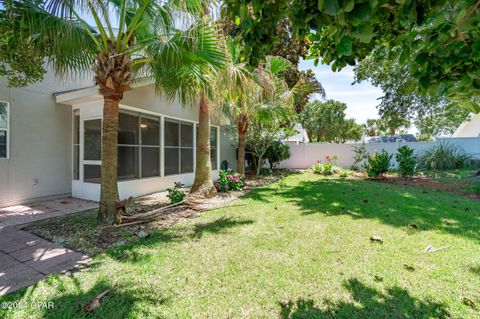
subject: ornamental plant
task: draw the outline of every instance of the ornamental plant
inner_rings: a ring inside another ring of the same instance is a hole
[[[168,192],[167,196],[170,200],[170,203],[173,204],[178,203],[184,200],[186,193],[181,190],[184,186],[185,185],[180,182],[175,182],[173,188],[168,188],[167,191]]]
[[[404,178],[412,177],[415,173],[416,167],[416,159],[414,155],[414,150],[406,145],[399,148],[395,157],[399,165],[399,171],[400,175]]]
[[[369,177],[375,177],[384,176],[388,171],[391,165],[391,161],[392,155],[387,152],[387,151],[383,150],[380,154],[376,149],[373,155],[368,155],[367,162],[363,165]]]
[[[239,191],[243,189],[245,185],[244,179],[241,175],[237,173],[233,170],[229,168],[230,169],[224,170],[219,171],[219,178],[214,183],[216,189],[220,192],[235,191]]]

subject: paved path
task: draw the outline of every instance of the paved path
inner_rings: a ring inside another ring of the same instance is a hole
[[[22,230],[20,228],[31,222],[95,208],[99,205],[93,202],[70,198],[59,200],[46,201],[30,205],[22,205],[0,208],[0,296],[4,295],[33,284],[48,274],[63,272],[87,264],[90,260],[88,256],[65,248]]]

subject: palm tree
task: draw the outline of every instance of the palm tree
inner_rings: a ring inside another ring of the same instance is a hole
[[[96,83],[104,100],[102,138],[101,194],[98,216],[99,223],[120,223],[120,216],[116,207],[118,199],[117,174],[117,149],[119,104],[125,92],[131,89],[132,84],[136,77],[145,77],[152,80],[158,90],[163,90],[166,82],[179,83],[179,70],[185,62],[194,63],[199,70],[205,65],[219,65],[222,61],[222,53],[218,51],[212,29],[196,18],[196,14],[203,11],[202,0],[167,0],[163,1],[151,0],[7,0],[1,16],[11,18],[20,26],[27,27],[29,34],[18,34],[22,36],[34,37],[38,46],[44,50],[45,55],[57,73],[68,73],[81,74],[93,69]],[[193,96],[182,93],[182,102],[193,101]],[[84,16],[90,16],[94,22],[94,28],[86,23]],[[173,86],[169,83],[168,88],[170,97],[175,97],[172,93]],[[179,16],[184,24],[178,27]]]
[[[246,138],[250,121],[257,116],[260,108],[285,107],[292,107],[299,97],[306,94],[316,93],[324,90],[320,86],[301,80],[290,89],[287,84],[279,75],[290,67],[290,62],[282,57],[274,56],[268,56],[265,63],[252,72],[250,72],[247,65],[241,60],[240,54],[240,46],[229,36],[226,40],[227,47],[226,60],[226,66],[223,70],[222,75],[217,77],[216,91],[225,99],[224,110],[236,125],[238,138],[238,156],[237,169],[240,174],[245,174],[245,168]]]

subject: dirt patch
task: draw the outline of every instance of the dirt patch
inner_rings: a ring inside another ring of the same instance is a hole
[[[466,188],[466,184],[464,180],[452,180],[447,183],[438,181],[431,177],[422,174],[406,179],[394,174],[388,174],[385,178],[369,179],[381,183],[403,185],[410,186],[414,186],[422,188],[450,192],[463,195],[473,199],[480,200],[480,196],[467,191]]]
[[[153,221],[146,223],[120,227],[104,226],[98,225],[96,221],[97,211],[93,210],[62,217],[53,218],[29,225],[24,229],[46,239],[74,250],[79,251],[91,256],[119,246],[123,246],[139,238],[147,237],[151,231],[168,227],[183,220],[198,216],[204,211],[231,205],[230,203],[252,190],[272,183],[295,172],[279,171],[272,176],[261,177],[251,176],[246,176],[246,186],[243,191],[237,192],[219,193],[214,197],[205,201],[202,207],[202,212],[191,209],[185,206],[174,207],[159,216]],[[127,210],[131,214],[136,214],[148,212],[169,205],[169,200],[166,196],[166,192],[160,192],[132,200]]]

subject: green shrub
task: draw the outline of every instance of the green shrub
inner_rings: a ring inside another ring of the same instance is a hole
[[[175,182],[173,188],[168,188],[167,191],[168,192],[167,196],[170,200],[170,203],[173,204],[183,201],[186,195],[186,193],[180,190],[180,189],[185,186],[183,184],[179,182]]]
[[[312,168],[312,169],[315,174],[319,174],[323,175],[328,176],[332,175],[340,171],[340,170],[341,169],[334,165],[337,159],[338,159],[336,155],[332,156],[326,156],[325,161],[326,162],[322,164],[319,160]]]
[[[233,170],[229,168],[230,169],[224,170],[220,170],[218,179],[214,183],[217,190],[221,192],[234,191],[238,191],[243,189],[245,185],[243,177],[237,173]]]
[[[445,142],[434,146],[430,149],[423,152],[419,158],[419,162],[420,166],[427,169],[436,170],[443,170],[461,168],[468,164],[469,160],[472,158],[464,152],[461,148],[453,144]]]
[[[395,157],[398,164],[398,167],[400,175],[405,178],[413,176],[415,174],[416,166],[416,159],[414,155],[414,149],[411,148],[405,145],[399,148]]]
[[[272,176],[273,174],[272,170],[268,168],[264,167],[262,167],[259,172],[259,175],[262,176]]]
[[[266,152],[265,157],[268,161],[270,165],[270,169],[272,169],[276,167],[280,162],[289,158],[290,156],[290,148],[288,145],[278,141],[274,141],[269,147]]]
[[[363,144],[357,146],[353,146],[353,150],[355,154],[354,157],[354,162],[352,166],[353,169],[358,169],[358,168],[364,161],[368,159],[368,152],[364,143],[361,143]]]
[[[471,187],[471,190],[474,194],[479,195],[480,195],[480,182],[478,182],[474,183]]]
[[[339,173],[339,177],[344,178],[348,177],[350,174],[350,172],[349,171],[345,169],[341,169]]]
[[[374,155],[367,155],[367,162],[363,165],[369,177],[377,177],[382,176],[387,173],[391,165],[390,160],[391,162],[392,155],[388,154],[388,152],[384,150],[380,153],[375,150]]]

